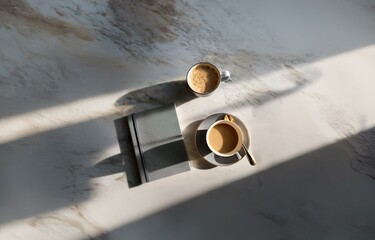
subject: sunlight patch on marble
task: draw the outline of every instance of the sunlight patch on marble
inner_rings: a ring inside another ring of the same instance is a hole
[[[42,133],[48,131],[69,126],[101,117],[114,115],[119,113],[119,109],[116,109],[113,105],[113,99],[115,99],[119,96],[124,93],[124,90],[112,93],[84,99],[61,105],[51,107],[21,114],[6,118],[0,119],[0,132],[2,133],[0,137],[0,144],[8,143],[22,138]]]
[[[124,107],[120,108],[116,108],[113,104],[125,91],[124,90],[84,99],[69,103],[26,113],[6,118],[0,119],[0,130],[2,134],[0,137],[0,144],[11,142],[21,138],[56,129],[72,125],[92,119],[119,114],[124,112]],[[262,81],[257,81],[268,91],[261,92],[262,87],[251,84],[251,89],[245,89],[247,83],[238,82],[221,87],[220,91],[224,92],[224,94],[215,93],[215,100],[225,101],[225,106],[240,110],[250,105],[261,105],[266,95],[272,98],[280,99],[283,94],[277,94],[285,92],[292,91],[294,87],[299,87],[301,81],[308,83],[312,82],[303,78],[311,78],[301,75],[305,71],[300,69],[315,69],[317,64],[322,66],[336,64],[341,62],[345,65],[345,59],[351,59],[357,56],[361,57],[364,55],[371,60],[375,51],[375,45],[372,45],[320,60],[316,62],[302,65],[292,69],[286,68],[268,73],[260,77]],[[202,102],[202,108],[208,108],[203,104],[210,101],[211,97],[193,100],[197,102]],[[353,68],[367,68],[361,64],[366,61],[360,61],[357,65],[353,65]],[[221,110],[211,106],[210,111],[213,113]],[[280,82],[280,78],[285,78],[290,82]],[[362,76],[367,79],[372,76]],[[182,125],[186,125],[185,121]],[[323,70],[323,67],[318,68]],[[326,74],[325,72],[320,74]]]

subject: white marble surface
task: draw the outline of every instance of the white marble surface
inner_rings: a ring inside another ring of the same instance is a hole
[[[326,1],[293,0],[239,1],[104,1],[86,0],[82,1],[0,0],[0,239],[291,239],[375,239],[375,2],[370,0]],[[174,98],[179,102],[177,110],[192,166],[191,171],[129,189],[121,163],[121,156],[113,121],[126,114],[166,103]],[[244,160],[228,167],[211,168],[197,158],[191,135],[199,120],[215,112],[230,112],[240,117],[249,128],[252,138],[251,148],[259,164],[253,168]],[[208,60],[233,73],[233,82],[224,83],[216,93],[206,98],[192,98],[179,92],[182,85],[175,80],[183,80],[187,70],[194,62]]]

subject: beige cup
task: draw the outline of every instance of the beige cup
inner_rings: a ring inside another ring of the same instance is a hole
[[[229,157],[235,155],[240,159],[239,151],[242,149],[243,138],[243,134],[239,126],[235,123],[225,120],[219,120],[212,124],[208,129],[206,135],[206,141],[208,146],[212,152],[219,156],[224,157]]]
[[[188,70],[186,78],[187,83],[190,89],[196,96],[200,97],[204,96],[208,96],[216,90],[219,86],[222,81],[226,81],[230,79],[230,75],[229,71],[225,71],[221,72],[214,64],[207,62],[199,62],[194,65]]]

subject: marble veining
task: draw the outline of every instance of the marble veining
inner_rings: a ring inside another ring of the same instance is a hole
[[[268,1],[188,1],[166,0],[159,1],[83,0],[62,1],[26,0],[0,0],[0,133],[0,239],[227,239],[233,236],[242,239],[374,239],[375,235],[375,180],[375,114],[373,106],[375,39],[375,8],[372,0],[346,1],[332,0],[325,2],[304,0]],[[175,101],[192,171],[140,185],[135,184],[136,168],[125,163],[133,157],[124,122],[118,121],[125,115],[170,103]],[[252,167],[244,160],[227,167],[215,167],[200,157],[195,147],[194,133],[202,119],[217,112],[229,112],[240,118],[247,127],[250,135],[250,148],[259,165]],[[189,92],[184,79],[187,71],[197,61],[208,61],[231,73],[233,79],[222,83],[215,93],[205,98],[198,98]]]

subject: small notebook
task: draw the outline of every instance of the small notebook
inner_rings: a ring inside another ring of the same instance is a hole
[[[133,114],[127,117],[134,149],[137,160],[138,169],[140,173],[141,181],[144,183],[190,170],[188,159],[183,139],[180,128],[174,103],[165,106]]]

